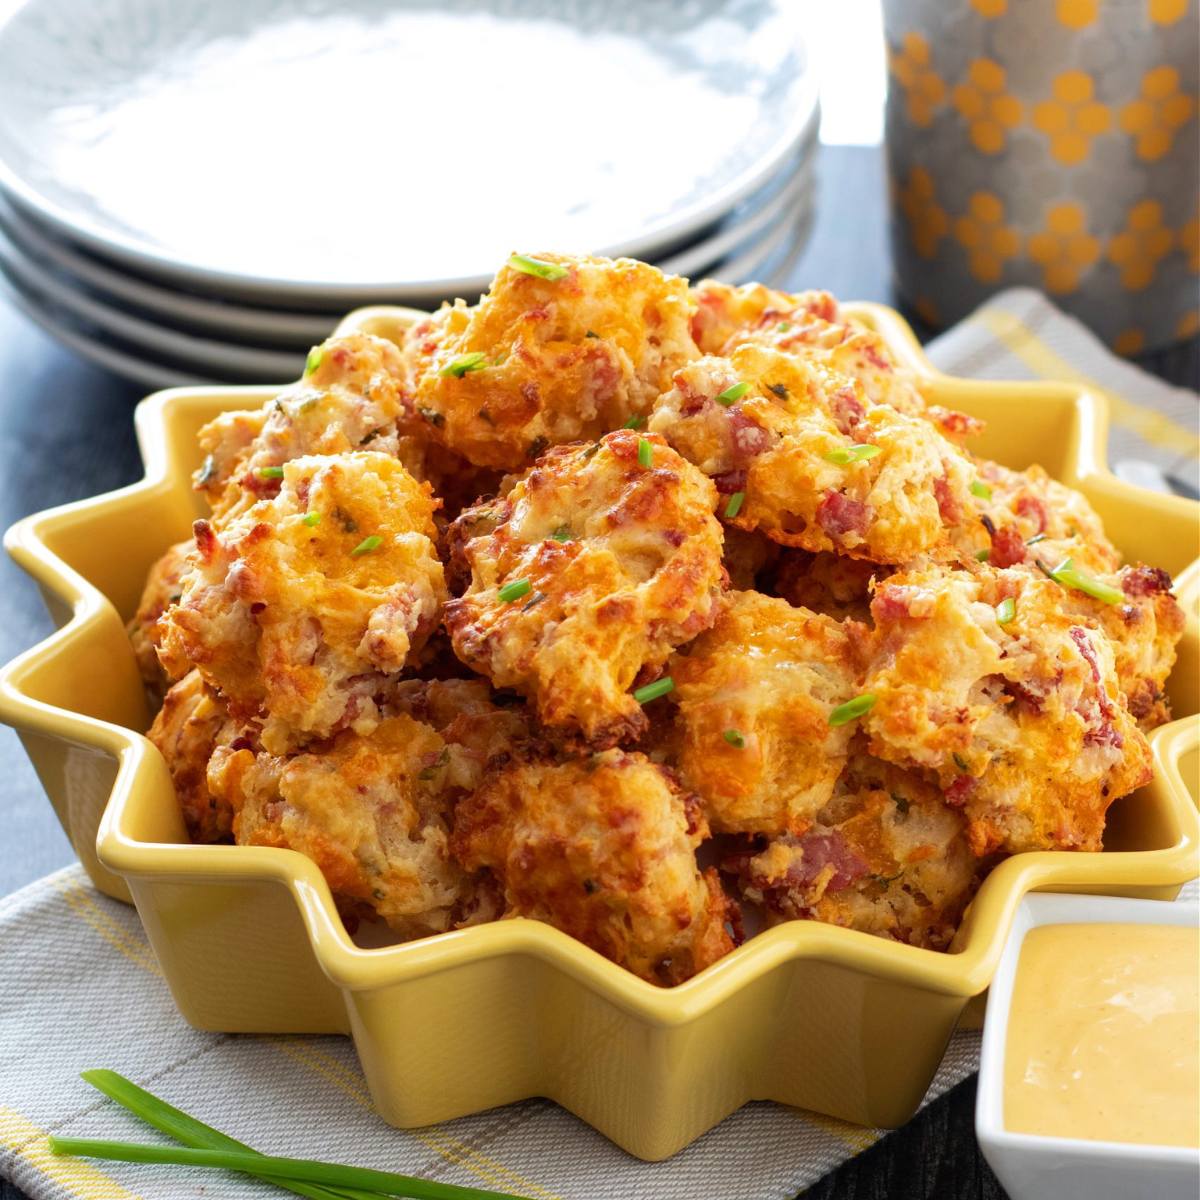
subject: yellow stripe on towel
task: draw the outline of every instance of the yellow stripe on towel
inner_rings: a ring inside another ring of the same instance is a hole
[[[71,910],[122,955],[149,973],[161,976],[162,972],[148,944],[143,937],[129,933],[116,922],[95,903],[85,887],[73,882],[64,882],[60,887],[60,893]]]
[[[1200,454],[1200,442],[1194,429],[1188,429],[1156,410],[1130,402],[1079,370],[1049,347],[1016,316],[1006,311],[992,307],[977,312],[966,320],[981,325],[1042,378],[1083,384],[1107,399],[1113,422],[1151,444],[1181,454]]]
[[[41,1173],[82,1200],[140,1200],[140,1197],[83,1159],[55,1156],[49,1152],[46,1132],[14,1110],[0,1106],[0,1145],[14,1152]]]

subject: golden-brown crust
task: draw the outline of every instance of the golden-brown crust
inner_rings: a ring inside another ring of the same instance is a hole
[[[823,365],[755,344],[739,345],[729,358],[705,357],[676,372],[672,389],[659,399],[648,428],[663,435],[686,458],[716,480],[722,494],[741,493],[744,497],[731,523],[745,529],[758,529],[779,543],[814,551],[832,551],[876,562],[904,563],[923,553],[949,553],[948,529],[963,521],[973,470],[961,451],[924,420],[870,400],[858,382]],[[863,444],[876,448],[872,456],[839,463],[836,458]]]
[[[1108,804],[1149,781],[1150,751],[1119,690],[1111,645],[1101,633],[1063,610],[1060,585],[1024,572],[978,567],[971,571],[942,572],[932,568],[899,574],[878,587],[872,606],[876,625],[874,656],[865,676],[864,691],[875,697],[874,707],[861,719],[873,755],[928,772],[939,781],[948,803],[964,808],[970,821],[969,836],[977,855],[1045,848],[1099,850]],[[1012,599],[1012,619],[1001,623],[997,606]]]
[[[711,827],[718,833],[803,833],[828,801],[845,759],[852,728],[830,726],[830,712],[856,695],[861,668],[856,647],[866,637],[866,630],[849,622],[845,627],[832,619],[755,592],[731,592],[714,627],[669,661],[677,702],[677,765],[684,782],[700,795]]]
[[[326,736],[351,723],[364,730],[377,715],[377,694],[386,680],[396,677],[435,627],[445,593],[442,567],[434,548],[433,499],[394,458],[362,451],[356,454],[294,459],[285,464],[277,497],[259,502],[217,534],[207,522],[197,522],[197,550],[179,602],[163,616],[161,655],[169,671],[194,663],[211,685],[221,689],[239,719],[264,718],[263,743],[271,752],[284,752],[311,736]]]
[[[215,751],[253,745],[253,732],[232,720],[220,695],[208,686],[197,671],[191,671],[169,689],[147,736],[162,754],[167,764],[188,833],[192,841],[206,843],[227,840],[231,834],[233,813],[227,801],[209,788],[206,775],[209,762]]]
[[[836,793],[816,824],[801,837],[784,836],[730,858],[727,865],[735,872],[742,897],[765,906],[769,920],[814,919],[925,948],[946,950],[981,877],[982,867],[969,846],[964,814],[944,804],[938,790],[911,773],[858,754],[848,767]]]
[[[550,923],[652,983],[672,985],[690,977],[732,949],[729,906],[713,871],[700,873],[694,851],[707,832],[695,801],[679,790],[669,773],[638,753],[610,750],[587,757],[559,762],[514,762],[490,777],[481,789],[458,806],[452,846],[465,868],[492,870],[503,891],[506,915],[528,917]]]
[[[414,329],[409,359],[418,373],[415,404],[443,443],[478,466],[523,470],[548,446],[599,436],[648,411],[676,368],[697,354],[688,329],[691,306],[685,281],[635,261],[546,254],[541,259],[567,268],[567,276],[548,281],[504,265],[497,274],[490,291],[473,310],[459,302]],[[478,368],[454,374],[451,368],[471,355],[482,355]]]
[[[133,646],[138,667],[150,698],[160,704],[172,680],[168,678],[159,659],[157,650],[161,635],[158,623],[164,612],[180,599],[182,578],[188,568],[188,557],[194,548],[194,540],[190,540],[172,545],[150,569],[136,613],[127,626],[127,632]]]
[[[470,581],[463,596],[446,604],[445,622],[459,657],[500,687],[513,687],[528,697],[545,729],[578,736],[597,746],[638,735],[646,720],[629,690],[640,673],[657,671],[675,647],[711,625],[724,581],[720,526],[711,513],[716,495],[710,482],[657,438],[620,430],[591,445],[553,448],[503,499],[465,511],[449,532],[454,578]],[[501,588],[520,582],[525,590],[513,601],[500,599]],[[638,459],[642,443],[650,449],[649,468]]]
[[[449,821],[454,797],[457,749],[429,726],[399,713],[384,719],[365,737],[347,729],[329,741],[292,756],[250,755],[237,772],[211,770],[210,782],[233,812],[233,830],[237,844],[293,848],[315,861],[342,907],[371,910],[402,936],[413,937],[445,931],[455,923],[473,896],[471,882],[449,854]]]

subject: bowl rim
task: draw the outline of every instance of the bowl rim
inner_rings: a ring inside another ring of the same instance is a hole
[[[1061,851],[1025,852],[1001,862],[986,879],[969,908],[961,943],[949,953],[924,949],[813,921],[792,921],[762,932],[687,982],[665,990],[643,980],[549,925],[519,917],[376,949],[361,948],[349,938],[318,866],[296,851],[264,847],[211,846],[141,841],[128,828],[161,783],[166,764],[142,733],[36,700],[23,691],[26,677],[47,659],[70,653],[99,621],[119,616],[110,601],[47,547],[42,535],[87,513],[120,507],[171,491],[177,464],[166,433],[170,410],[204,402],[233,407],[266,402],[278,387],[182,387],[151,394],[135,410],[135,428],[146,471],[140,482],[26,517],[9,528],[4,542],[15,561],[72,616],[60,629],[0,669],[0,720],[106,753],[117,759],[117,773],[96,837],[100,863],[126,879],[169,879],[199,883],[274,882],[288,889],[301,915],[316,959],[332,983],[351,992],[364,991],[445,970],[475,958],[521,955],[542,959],[581,981],[622,1009],[662,1028],[684,1024],[728,1001],[736,992],[792,960],[815,959],[964,1002],[985,990],[993,976],[1018,907],[1027,893],[1036,889],[1178,885],[1200,873],[1200,822],[1179,768],[1179,757],[1200,745],[1200,714],[1163,725],[1150,735],[1160,805],[1172,824],[1173,844],[1155,849],[1084,855]],[[1085,480],[1179,516],[1200,516],[1200,503],[1143,491],[1110,475],[1103,454],[1108,415],[1103,397],[1079,384],[959,380],[934,369],[901,315],[879,304],[845,303],[841,309],[877,330],[898,360],[924,381],[951,385],[959,393],[1045,398],[1050,393],[1073,404],[1078,421],[1072,482]],[[427,315],[411,309],[374,306],[349,313],[336,332],[378,330]],[[1197,632],[1193,593],[1200,592],[1200,559],[1176,578],[1192,636]]]
[[[1195,928],[1200,915],[1200,902],[1192,900],[1174,902],[1105,896],[1040,894],[1025,896],[1014,918],[1013,926],[990,988],[981,1046],[975,1130],[979,1143],[1005,1153],[1017,1153],[1035,1158],[1087,1157],[1128,1164],[1144,1162],[1190,1166],[1200,1163],[1200,1148],[1154,1143],[1138,1143],[1025,1133],[1008,1129],[1004,1124],[1003,1099],[1008,1030],[1014,988],[1022,945],[1030,929],[1048,925],[1087,925],[1096,923],[1177,925]]]

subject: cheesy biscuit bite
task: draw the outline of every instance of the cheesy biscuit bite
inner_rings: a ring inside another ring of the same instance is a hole
[[[194,540],[174,544],[150,569],[136,613],[127,626],[127,632],[133,647],[138,667],[149,697],[156,703],[160,703],[170,683],[158,658],[157,648],[160,637],[159,620],[165,611],[180,599],[182,578],[188,569],[188,558],[194,548]]]
[[[1107,537],[1100,519],[1083,493],[1051,479],[1040,466],[1034,465],[1019,473],[984,459],[973,459],[976,478],[968,503],[970,517],[957,533],[957,546],[965,559],[985,554],[991,565],[1002,568],[1023,564],[1033,567],[1037,558],[1052,566],[1070,557],[1076,566],[1087,571],[1104,573],[1117,570],[1121,557]]]
[[[669,773],[640,754],[614,750],[562,762],[514,762],[486,780],[482,787],[457,807],[452,846],[457,857],[467,870],[489,869],[502,892],[504,915],[529,917],[553,925],[646,980],[660,985],[683,982],[734,947],[725,923],[733,917],[714,870],[700,872],[694,852],[707,831],[696,800],[681,791]]]
[[[206,521],[196,522],[197,545],[179,602],[163,616],[161,654],[169,672],[194,663],[208,682],[223,691],[237,719],[263,718],[263,746],[280,754],[311,737],[325,737],[350,724],[363,730],[378,719],[377,697],[384,684],[398,674],[436,626],[445,591],[442,566],[435,550],[434,508],[427,485],[417,483],[397,461],[380,453],[298,458],[284,465],[278,496],[259,502],[218,532]]]
[[[647,720],[630,690],[640,673],[655,673],[673,650],[712,624],[724,582],[721,529],[712,512],[716,497],[712,483],[661,440],[623,429],[592,444],[555,447],[503,497],[463,512],[448,533],[453,575],[467,582],[465,593],[445,606],[445,623],[459,659],[501,687],[512,687],[527,697],[546,731],[582,738],[591,745],[609,745],[642,732]]]
[[[189,837],[193,842],[208,843],[227,840],[232,833],[233,811],[225,798],[211,791],[206,780],[209,760],[219,749],[253,745],[253,731],[232,720],[223,699],[203,679],[198,671],[191,671],[169,689],[147,736],[163,755],[170,773]]]
[[[419,325],[411,336],[429,352],[410,352],[409,359],[422,371],[416,385],[416,410],[432,427],[439,441],[478,466],[517,471],[525,469],[549,446],[599,436],[648,411],[677,368],[697,354],[689,329],[691,306],[685,281],[633,260],[543,255],[536,259],[515,255],[497,274],[490,291],[474,309],[459,303],[437,314],[433,326]]]
[[[726,518],[743,529],[757,529],[779,543],[816,552],[831,551],[883,563],[903,563],[925,552],[948,550],[947,529],[963,520],[973,471],[962,453],[925,421],[869,400],[860,383],[823,365],[756,345],[741,345],[727,358],[706,357],[676,372],[673,388],[660,399],[648,425],[718,483]]]
[[[818,820],[804,835],[776,838],[729,859],[725,865],[735,873],[739,892],[744,899],[765,907],[769,924],[796,919],[817,920],[928,949],[944,950],[949,946],[965,909],[978,887],[982,866],[969,848],[964,814],[943,804],[939,790],[910,774],[859,756]]]
[[[925,771],[938,780],[948,804],[965,809],[971,846],[978,855],[1039,849],[1099,850],[1108,804],[1149,781],[1150,751],[1118,687],[1112,648],[1104,634],[1065,610],[1060,584],[1019,570],[995,571],[981,568],[970,572],[927,569],[897,574],[879,586],[871,606],[877,629],[873,656],[864,679],[862,727],[869,736],[872,755]]]
[[[280,466],[302,456],[343,454],[363,448],[395,455],[398,450],[396,425],[406,412],[402,388],[403,366],[400,350],[390,341],[364,333],[329,339],[310,353],[304,376],[259,411],[224,413],[202,428],[198,436],[205,459],[195,478],[196,486],[211,503],[214,525],[224,525],[260,499],[273,497],[280,489]]]
[[[233,831],[238,844],[294,849],[316,862],[344,913],[355,916],[370,910],[405,938],[445,931],[468,911],[474,894],[468,879],[449,854],[449,819],[459,773],[458,750],[430,726],[400,713],[382,720],[365,736],[348,729],[304,752],[283,756],[241,750],[214,758],[208,782],[233,813]]]
[[[829,799],[846,757],[852,727],[830,725],[831,712],[858,693],[860,665],[856,648],[868,631],[754,592],[732,592],[713,627],[671,658],[668,669],[675,684],[677,765],[684,782],[700,796],[710,825],[716,833],[803,833]]]

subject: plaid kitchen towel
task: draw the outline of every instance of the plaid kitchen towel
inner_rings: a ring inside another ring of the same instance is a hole
[[[117,1070],[224,1131],[268,1152],[351,1162],[548,1200],[692,1200],[787,1200],[884,1134],[769,1103],[749,1104],[667,1163],[649,1164],[633,1159],[552,1102],[536,1100],[407,1133],[378,1121],[348,1038],[221,1036],[192,1031],[177,1014],[134,911],[97,893],[75,865],[0,900],[0,1172],[38,1200],[181,1200],[192,1197],[232,1200],[272,1195],[268,1186],[222,1173],[55,1158],[46,1151],[47,1132],[154,1142],[157,1135],[83,1083],[77,1073],[92,1066]],[[929,354],[948,373],[986,378],[1066,378],[1088,381],[1112,400],[1111,460],[1140,459],[1195,482],[1197,396],[1154,380],[1110,355],[1089,333],[1034,291],[1006,291],[932,345]],[[952,1041],[927,1098],[936,1097],[977,1069],[978,1033],[962,1030]]]

